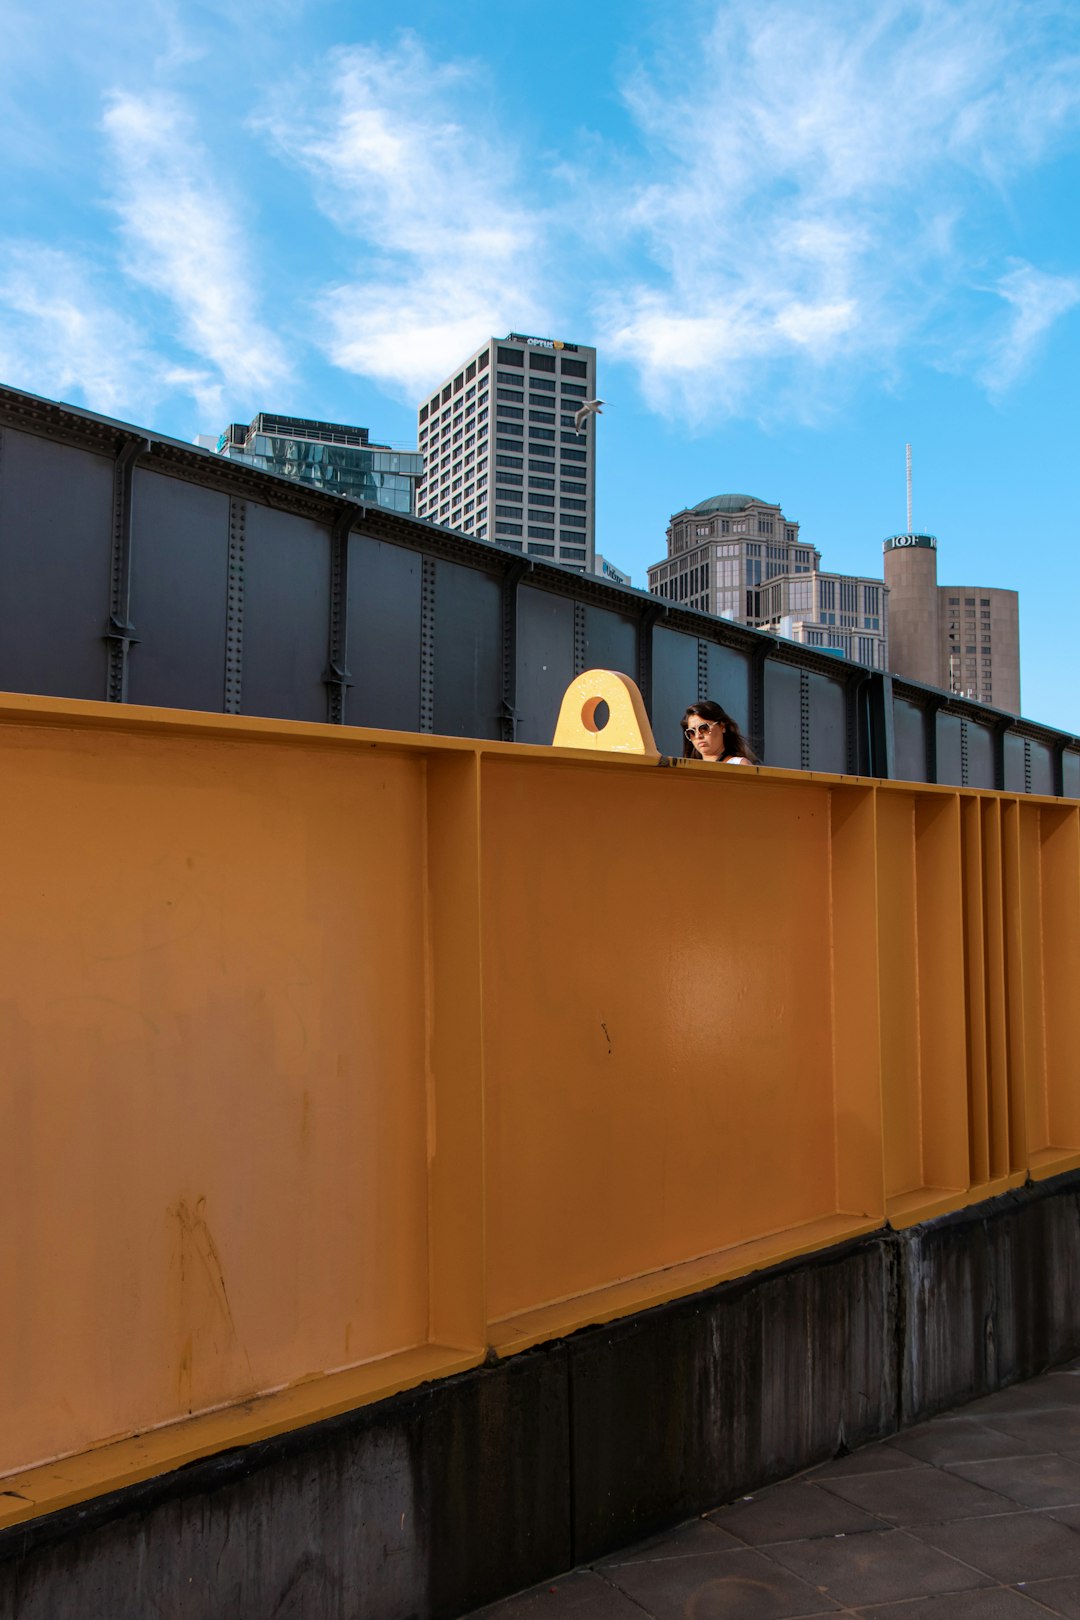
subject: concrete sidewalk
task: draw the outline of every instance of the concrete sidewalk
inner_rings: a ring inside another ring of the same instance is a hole
[[[643,1620],[779,1620],[818,1615],[860,1616],[864,1620],[1034,1620],[1046,1614],[1080,1620],[1080,1362],[988,1397],[706,1514],[676,1529],[477,1612],[487,1620]]]

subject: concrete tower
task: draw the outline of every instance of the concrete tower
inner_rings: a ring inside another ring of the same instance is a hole
[[[935,686],[941,685],[939,598],[937,579],[937,538],[931,535],[908,532],[884,540],[884,579],[889,591],[889,623],[888,646],[890,670],[912,680]]]

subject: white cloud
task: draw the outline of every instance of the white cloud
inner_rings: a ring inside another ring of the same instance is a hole
[[[637,368],[644,394],[661,409],[698,422],[747,410],[765,419],[794,411],[812,417],[869,368],[889,373],[901,352],[922,343],[933,320],[940,330],[969,295],[972,274],[965,258],[966,224],[983,202],[1077,127],[1080,104],[1075,56],[1050,47],[1053,5],[1032,14],[1003,0],[844,0],[814,8],[788,0],[724,0],[703,34],[628,76],[623,95],[646,146],[645,178],[622,199],[625,238],[642,242],[654,268],[600,294],[601,342]],[[1000,291],[1017,306],[1017,319],[983,379],[995,388],[1008,387],[1044,322],[1060,313],[1065,290],[1005,276]]]
[[[1080,304],[1080,278],[1047,274],[1026,263],[1019,263],[999,279],[995,290],[1009,306],[1010,317],[1005,331],[992,342],[980,375],[987,389],[994,395],[1001,395],[1023,374],[1051,324]]]
[[[259,395],[289,379],[291,369],[283,341],[253,312],[259,295],[253,260],[234,209],[211,177],[212,161],[198,141],[191,118],[174,98],[158,94],[112,96],[102,124],[112,149],[115,197],[126,253],[125,268],[133,279],[170,301],[179,318],[179,336],[188,349],[208,364],[233,394]]]
[[[0,375],[12,386],[85,405],[106,415],[141,415],[169,388],[162,360],[148,349],[135,322],[117,312],[101,294],[88,264],[38,243],[6,243],[0,251]]]
[[[320,301],[323,349],[336,364],[416,398],[487,335],[518,326],[545,332],[553,321],[544,286],[545,233],[543,220],[505,145],[483,133],[486,88],[475,66],[434,64],[414,37],[406,35],[395,50],[361,47],[335,51],[324,65],[295,86],[260,123],[282,153],[310,177],[323,212],[356,243],[357,266]]]

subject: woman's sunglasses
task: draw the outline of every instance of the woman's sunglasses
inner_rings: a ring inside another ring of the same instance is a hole
[[[707,721],[700,724],[700,725],[688,727],[685,731],[685,735],[692,743],[698,738],[704,738],[719,722]]]

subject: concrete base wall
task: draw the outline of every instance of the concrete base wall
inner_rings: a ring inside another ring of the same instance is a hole
[[[53,1620],[108,1615],[111,1620],[361,1620],[443,1620],[560,1572],[742,1493],[1080,1353],[1080,1176],[1072,1174],[904,1233],[885,1232],[404,1395],[367,1409],[221,1456],[0,1536],[0,1620]]]

